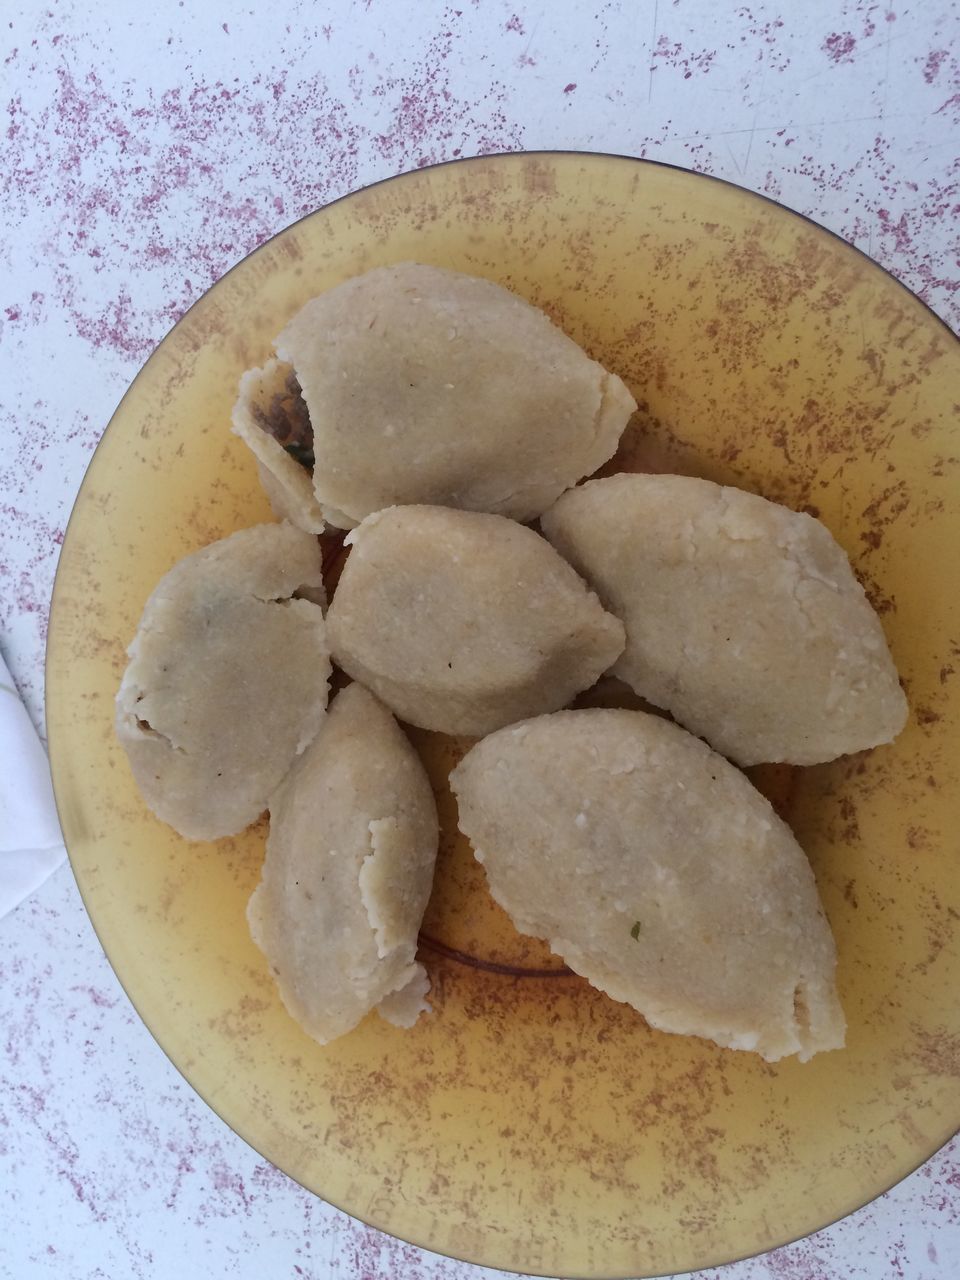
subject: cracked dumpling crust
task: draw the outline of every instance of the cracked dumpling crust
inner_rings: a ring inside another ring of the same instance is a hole
[[[482,735],[514,720],[557,709],[594,682],[621,652],[625,638],[622,623],[609,614],[570,566],[535,532],[501,516],[424,506],[406,506],[375,513],[347,536],[351,548],[327,617],[331,651],[337,664],[381,698],[401,719],[417,726],[450,734]]]
[[[373,1008],[394,1025],[410,1027],[427,1006],[428,977],[416,958],[418,930],[430,893],[438,842],[438,820],[431,786],[419,758],[390,713],[363,686],[351,684],[334,699],[320,732],[270,802],[270,830],[262,878],[249,903],[248,918],[253,938],[268,959],[286,1008],[307,1033],[322,1044],[348,1032]]]
[[[727,1048],[755,1051],[771,1062],[796,1053],[801,1060],[844,1044],[845,1021],[835,991],[835,948],[809,863],[789,830],[742,774],[697,738],[657,716],[622,709],[556,712],[503,729],[474,745],[451,776],[461,827],[485,868],[492,895],[523,932],[546,939],[569,966],[607,994],[638,1009],[652,1026],[668,1032],[704,1036]]]
[[[408,263],[376,269],[348,280],[307,303],[276,340],[277,354],[296,371],[313,427],[315,495],[324,518],[335,527],[350,528],[375,511],[397,504],[433,504],[502,514],[522,521],[534,518],[570,486],[611,457],[636,403],[621,380],[591,359],[540,310],[493,282],[437,267]],[[296,503],[303,511],[302,484],[275,448],[267,459],[261,447],[257,455],[267,467],[277,464],[300,493]],[[242,414],[234,419],[240,434],[255,446]]]
[[[209,840],[239,832],[259,816],[292,763],[318,731],[326,706],[331,668],[325,632],[320,550],[316,538],[288,524],[267,524],[240,531],[181,560],[161,580],[145,606],[117,698],[116,729],[143,798],[154,813],[188,839]]]
[[[679,722],[740,765],[782,761],[806,766],[893,740],[906,723],[907,707],[881,626],[842,549],[820,521],[749,493],[686,476],[624,474],[594,481],[563,495],[541,520],[543,533],[598,593],[605,606],[626,623],[626,648],[611,670],[651,703],[670,711]]]
[[[239,380],[238,397],[232,412],[232,431],[243,440],[255,456],[261,483],[275,514],[309,533],[321,534],[326,525],[314,494],[311,471],[295,459],[273,432],[289,435],[305,411],[292,368],[272,358],[261,368],[248,369]]]

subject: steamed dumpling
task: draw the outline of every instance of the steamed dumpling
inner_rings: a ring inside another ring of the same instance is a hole
[[[542,518],[542,531],[626,624],[627,646],[612,670],[638,693],[742,766],[763,762],[817,763],[892,740],[904,726],[908,709],[881,625],[841,548],[821,522],[749,493],[688,476],[623,474],[591,482],[562,496]]]
[[[335,698],[318,734],[270,802],[270,830],[262,879],[249,902],[248,917],[253,939],[267,956],[286,1008],[310,1036],[323,1044],[351,1030],[373,1008],[395,1025],[410,1027],[427,1006],[429,979],[416,958],[418,930],[430,893],[438,842],[438,822],[432,790],[420,760],[389,712],[363,687],[352,683]]]
[[[451,776],[463,829],[485,869],[492,895],[523,932],[546,939],[571,968],[617,1000],[631,1004],[660,1030],[706,1037],[725,1047],[757,1051],[770,1062],[794,1053],[802,1059],[844,1043],[844,1019],[835,992],[835,947],[808,861],[785,824],[739,771],[694,736],[655,715],[625,710],[581,710],[547,715],[502,730],[474,745]]]
[[[117,697],[116,728],[143,798],[154,813],[189,839],[208,840],[239,832],[259,816],[292,763],[317,733],[325,710],[331,669],[321,605],[323,594],[320,551],[316,538],[285,523],[248,528],[184,558],[163,577],[148,601],[129,651],[130,660]]]
[[[367,518],[346,540],[352,545],[327,617],[331,651],[337,664],[376,693],[400,718],[412,724],[450,734],[481,735],[519,718],[559,708],[588,686],[617,658],[625,642],[622,624],[604,610],[576,573],[536,532],[499,516],[424,506],[395,507]]]
[[[435,267],[408,263],[376,269],[347,281],[307,303],[276,340],[277,354],[295,371],[311,420],[315,495],[326,521],[348,529],[371,513],[395,504],[426,503],[502,514],[521,520],[531,520],[581,477],[594,471],[612,455],[636,403],[620,379],[592,360],[541,311],[491,281]],[[295,477],[281,447],[260,446],[240,415],[236,428],[287,490],[297,489],[296,504],[304,519],[317,520],[303,496],[303,478]]]

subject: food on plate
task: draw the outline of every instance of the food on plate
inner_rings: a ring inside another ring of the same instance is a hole
[[[540,310],[494,282],[432,266],[407,263],[375,269],[346,281],[308,302],[276,339],[279,360],[243,376],[233,427],[256,454],[267,491],[278,512],[313,532],[323,520],[339,528],[351,528],[373,512],[395,504],[426,503],[502,514],[521,520],[533,519],[565,490],[611,457],[636,403],[621,380],[591,359]]]
[[[327,616],[328,635],[335,663],[374,692],[400,718],[412,724],[450,734],[481,735],[517,719],[560,708],[614,662],[625,643],[622,623],[606,611],[570,566],[535,532],[500,516],[428,506],[402,506],[373,514],[347,536],[351,548]]]
[[[331,668],[321,605],[323,594],[320,550],[316,538],[288,524],[269,524],[242,530],[181,560],[161,580],[147,602],[128,655],[130,659],[117,696],[116,728],[143,798],[154,813],[189,839],[208,840],[237,833],[257,818],[293,762],[318,731],[326,706]]]
[[[355,276],[307,303],[276,338],[276,356],[241,376],[232,427],[254,454],[263,486],[281,523],[242,531],[186,558],[166,575],[147,602],[117,699],[117,730],[147,805],[191,840],[234,834],[270,808],[270,829],[261,882],[250,900],[247,919],[290,1013],[320,1044],[347,1033],[370,1012],[409,1027],[427,1007],[428,977],[415,952],[438,849],[438,815],[427,773],[394,717],[428,731],[479,738],[450,777],[461,820],[495,896],[521,930],[543,938],[578,973],[664,1031],[698,1036],[775,1061],[843,1046],[845,1025],[835,986],[836,951],[810,866],[788,828],[733,764],[813,764],[892,740],[908,711],[882,628],[841,547],[819,521],[747,492],[682,475],[621,474],[575,486],[611,458],[636,404],[627,388],[528,302],[491,281],[409,261]],[[326,708],[332,659],[353,682]],[[343,531],[327,541],[328,609],[317,537],[330,527]]]
[[[845,1025],[835,988],[835,947],[809,863],[787,827],[741,773],[701,741],[669,721],[640,711],[608,710],[563,711],[504,728],[473,746],[451,776],[463,830],[485,868],[491,893],[522,932],[545,938],[570,967],[615,999],[629,1003],[660,1030],[706,1037],[725,1047],[755,1051],[771,1062],[794,1053],[801,1059],[843,1045]]]
[[[352,683],[334,698],[320,731],[271,799],[269,836],[261,881],[251,898],[247,912],[252,936],[268,959],[286,1008],[307,1033],[323,1044],[353,1029],[372,1008],[397,1026],[410,1027],[425,1008],[429,981],[416,956],[418,930],[430,893],[438,842],[438,820],[431,786],[420,760],[390,713],[362,686]]]
[[[842,549],[819,520],[737,489],[686,476],[624,474],[592,481],[563,495],[541,520],[543,533],[626,625],[626,647],[611,670],[652,704],[669,710],[680,723],[742,766],[762,762],[818,763],[892,740],[904,726],[908,709],[881,626]]]
[[[313,432],[299,384],[291,367],[273,359],[260,368],[249,369],[241,376],[237,400],[232,413],[233,430],[248,446],[256,458],[260,480],[276,515],[311,533],[322,533],[326,524],[314,493],[310,472],[313,466]]]

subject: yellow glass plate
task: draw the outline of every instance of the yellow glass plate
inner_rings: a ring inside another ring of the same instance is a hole
[[[153,354],[116,413],[87,473],[62,550],[48,643],[48,727],[56,793],[76,878],[105,950],[136,1007],[167,1053],[205,1100],[260,1153],[327,1200],[406,1240],[474,1262],[537,1273],[606,1276],[693,1269],[750,1254],[809,1232],[861,1205],[911,1170],[953,1133],[960,1119],[960,901],[958,739],[960,616],[957,408],[960,356],[949,331],[898,283],[848,245],[785,209],[727,184],[651,163],[597,155],[529,154],[477,159],[419,171],[357,193],[303,220],[252,254],[199,301]],[[651,1032],[640,1016],[569,975],[541,943],[519,937],[489,898],[482,873],[459,838],[444,778],[465,744],[416,733],[438,792],[445,836],[421,953],[431,975],[434,1013],[404,1033],[371,1016],[352,1035],[321,1049],[286,1016],[245,924],[244,907],[259,874],[266,824],[214,845],[189,845],[145,812],[112,731],[113,700],[141,609],[156,580],[185,552],[269,516],[251,457],[227,429],[239,373],[265,358],[280,327],[308,297],[368,267],[412,258],[494,278],[547,309],[588,351],[626,378],[642,407],[615,466],[682,471],[736,484],[820,515],[848,551],[882,616],[913,712],[895,745],[812,769],[756,771],[811,857],[839,947],[839,986],[850,1024],[846,1050],[777,1066],[697,1040]]]

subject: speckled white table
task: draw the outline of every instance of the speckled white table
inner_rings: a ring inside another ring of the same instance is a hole
[[[960,205],[960,21],[950,0],[903,3],[630,0],[456,0],[460,7],[370,0],[249,0],[242,6],[156,0],[147,15],[118,0],[8,0],[0,9],[0,414],[0,644],[39,724],[43,707],[42,667],[48,600],[65,523],[89,457],[120,395],[154,345],[188,305],[246,252],[300,215],[360,185],[409,168],[470,153],[537,148],[593,149],[647,156],[712,173],[778,198],[843,235],[882,262],[956,328],[960,317],[957,216]],[[214,1116],[171,1067],[123,995],[86,918],[68,867],[0,924],[0,1275],[5,1278],[340,1277],[344,1280],[466,1280],[484,1273],[390,1240],[322,1203],[265,1163]],[[724,1280],[946,1279],[960,1275],[960,1145],[953,1143],[882,1199],[811,1239],[723,1271]]]

